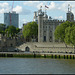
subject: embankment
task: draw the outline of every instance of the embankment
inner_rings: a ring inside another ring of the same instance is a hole
[[[71,54],[59,53],[23,53],[13,52],[9,53],[11,52],[4,52],[2,53],[1,51],[0,56],[1,57],[10,57],[15,58],[13,57],[18,58],[46,58],[59,59],[75,59],[75,54]]]

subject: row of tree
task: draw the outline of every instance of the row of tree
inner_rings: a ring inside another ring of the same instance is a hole
[[[31,23],[27,23],[27,25],[24,25],[23,32],[23,36],[26,40],[26,37],[28,39],[37,38],[38,34],[38,24],[35,22],[29,22]],[[15,35],[16,37],[16,34],[20,32],[20,29],[15,27],[16,26],[11,25],[6,27],[6,25],[4,24],[0,24],[0,34],[1,34],[5,35],[5,33],[7,37],[12,37],[12,39]]]
[[[5,30],[5,34],[6,32],[7,37],[12,37],[13,39],[14,35],[15,37],[17,33],[20,32],[20,29],[15,27],[16,26],[10,25],[12,26],[8,26]]]
[[[54,35],[55,35],[55,40],[60,40],[60,41],[65,43],[67,48],[67,45],[71,45],[74,46],[74,50],[75,48],[75,22],[71,22],[67,21],[61,24],[56,27]]]
[[[11,25],[6,27],[6,25],[2,24],[0,24],[0,33],[4,35],[5,35],[6,33],[7,37],[12,37],[13,38],[19,31],[20,33],[20,29],[15,27],[16,26]]]

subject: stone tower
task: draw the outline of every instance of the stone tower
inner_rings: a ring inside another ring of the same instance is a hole
[[[53,19],[46,14],[46,12],[43,12],[41,8],[39,9],[41,10],[38,10],[37,15],[35,11],[34,17],[35,19],[36,17],[35,16],[37,16],[38,28],[38,42],[56,42],[59,40],[55,40],[55,38],[54,33],[57,26],[65,22],[64,20]],[[74,22],[74,16],[72,12],[71,13],[71,8],[69,4],[68,6],[67,18],[67,22],[68,21]]]
[[[38,12],[38,42],[42,42],[43,41],[43,37],[42,39],[43,35],[43,13],[41,8]]]
[[[74,15],[71,11],[71,7],[68,3],[68,8],[67,17],[67,21],[72,21],[70,22],[74,21]]]
[[[37,13],[35,10],[34,15],[34,17],[33,21],[37,22],[38,20],[37,16],[38,18]]]

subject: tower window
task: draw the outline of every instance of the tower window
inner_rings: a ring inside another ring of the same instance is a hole
[[[50,38],[51,39],[52,39],[51,35]]]
[[[52,32],[51,29],[50,32]]]
[[[46,33],[46,31],[43,32]]]

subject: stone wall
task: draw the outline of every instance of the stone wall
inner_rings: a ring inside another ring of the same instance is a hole
[[[21,51],[25,51],[25,47],[29,46],[27,47],[29,47],[31,52],[34,52],[32,51],[37,52],[48,52],[46,53],[50,52],[51,54],[51,52],[58,53],[72,53],[70,52],[74,53],[74,48],[70,46],[67,46],[67,49],[64,43],[49,43],[51,42],[47,43],[45,43],[41,42],[43,43],[40,43],[36,42],[38,43],[34,42],[35,43],[31,42],[29,43],[25,43],[19,46],[18,49],[23,50]]]

